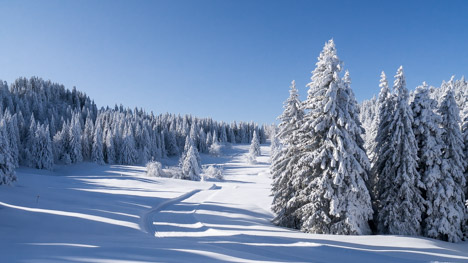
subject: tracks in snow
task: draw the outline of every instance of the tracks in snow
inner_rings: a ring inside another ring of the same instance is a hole
[[[149,210],[142,216],[140,223],[140,227],[144,232],[153,236],[162,237],[165,236],[160,234],[162,229],[167,230],[167,228],[181,228],[185,226],[185,228],[192,229],[198,228],[199,229],[205,227],[199,222],[175,222],[178,217],[173,214],[185,214],[194,213],[199,203],[189,203],[189,205],[182,205],[181,203],[185,200],[200,192],[222,189],[214,183],[209,189],[196,189],[176,197],[163,202]],[[176,207],[176,209],[166,213],[168,207]],[[180,217],[185,221],[187,221],[187,217]],[[193,216],[188,218],[194,218]]]

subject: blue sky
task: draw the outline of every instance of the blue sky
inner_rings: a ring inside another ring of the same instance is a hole
[[[352,87],[359,102],[377,93],[380,72],[384,70],[391,80],[400,64],[404,66],[408,87],[412,89],[423,81],[436,86],[454,74],[457,78],[468,74],[468,1],[258,1],[254,0],[170,1],[84,1],[0,1],[0,79],[10,82],[20,76],[39,76],[86,92],[100,106],[120,104],[131,107],[142,107],[147,111],[191,114],[225,121],[238,120],[272,123],[282,111],[282,102],[287,98],[290,81],[295,79],[303,99],[318,56],[325,42],[334,37],[339,56],[351,74]]]

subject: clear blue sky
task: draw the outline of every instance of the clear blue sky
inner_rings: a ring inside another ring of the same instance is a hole
[[[468,75],[468,1],[263,1],[248,0],[178,1],[63,1],[0,1],[0,79],[10,82],[20,76],[37,76],[64,84],[68,89],[74,86],[90,95],[99,106],[121,104],[131,107],[137,106],[158,113],[185,113],[227,121],[238,120],[272,123],[282,111],[282,103],[288,95],[288,85],[294,78],[303,98],[319,53],[327,39],[334,38],[340,57],[349,71],[353,82],[352,86],[359,102],[377,93],[380,71],[384,70],[392,81],[398,65],[404,65],[408,87],[412,89],[423,81],[437,86],[452,75]]]

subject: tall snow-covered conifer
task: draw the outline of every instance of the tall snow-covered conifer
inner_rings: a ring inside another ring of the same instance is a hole
[[[302,222],[301,229],[306,232],[330,234],[367,234],[371,232],[367,221],[372,217],[371,199],[365,181],[368,177],[369,163],[367,156],[364,150],[361,135],[364,131],[358,119],[358,111],[353,93],[349,86],[349,80],[343,81],[339,76],[342,64],[337,55],[334,42],[330,40],[324,47],[318,59],[311,81],[308,85],[309,89],[307,99],[304,103],[305,112],[304,119],[298,134],[299,138],[300,157],[297,168],[297,175],[292,184],[299,189],[299,194],[294,197],[294,201],[302,205],[298,212]]]
[[[95,129],[93,137],[93,142],[92,146],[91,159],[94,162],[98,164],[104,164],[103,149],[102,127],[100,121],[96,121]]]
[[[16,181],[14,160],[11,155],[8,142],[8,136],[7,129],[5,121],[1,115],[1,111],[0,113],[0,169],[0,184],[9,184],[12,182]]]
[[[375,165],[378,178],[377,189],[379,203],[378,220],[378,225],[380,232],[387,234],[408,235],[419,235],[421,232],[421,216],[424,209],[424,202],[419,188],[424,186],[421,181],[420,175],[417,169],[417,143],[412,129],[413,121],[413,114],[408,103],[408,92],[402,66],[397,71],[394,83],[394,93],[393,100],[394,109],[390,118],[384,118],[379,121],[389,122],[385,129],[387,132],[379,134],[379,155]],[[388,136],[383,137],[384,133]]]
[[[382,124],[382,128],[386,127],[388,120],[384,120],[389,117],[389,113],[391,110],[391,95],[386,76],[382,70],[381,74],[380,85],[379,83],[380,90],[378,98],[375,105],[376,109],[376,114],[375,119],[373,120],[369,131],[365,131],[369,134],[369,141],[367,141],[365,147],[367,150],[368,156],[373,164],[376,158],[375,156],[378,152],[377,145],[377,139],[379,131],[380,124]]]
[[[81,132],[80,113],[78,112],[73,115],[72,120],[70,124],[69,131],[69,152],[68,152],[72,163],[82,162],[83,158],[82,149],[81,136],[82,130]]]
[[[441,182],[435,186],[434,193],[437,197],[434,201],[432,211],[434,215],[430,223],[427,234],[429,236],[452,242],[459,242],[463,236],[462,229],[465,218],[465,208],[464,204],[465,200],[464,189],[466,182],[464,171],[466,163],[463,151],[463,140],[460,128],[460,121],[459,110],[452,92],[453,84],[453,79],[450,83],[450,88],[446,90],[439,108],[439,113],[442,118],[442,125],[443,129],[442,136],[443,145],[442,152]]]
[[[249,150],[249,154],[256,157],[261,155],[261,151],[259,141],[259,139],[256,131],[254,131],[252,141],[251,139],[251,144]]]
[[[33,153],[33,158],[31,161],[32,167],[40,169],[45,169],[52,170],[54,162],[52,142],[51,142],[49,134],[49,126],[45,127],[42,125],[37,124],[33,149],[36,149]]]
[[[274,135],[283,144],[283,148],[277,153],[273,157],[271,168],[271,173],[273,178],[272,189],[273,198],[272,209],[276,214],[274,223],[285,227],[300,228],[300,219],[295,212],[299,207],[292,205],[294,202],[289,202],[299,190],[293,187],[291,181],[294,175],[294,170],[298,160],[298,149],[297,145],[298,141],[297,132],[301,125],[302,119],[304,114],[302,109],[297,90],[295,84],[292,80],[288,98],[284,103],[284,112],[277,118],[281,121],[278,126],[278,132]]]
[[[182,155],[180,162],[182,170],[182,175],[181,179],[191,180],[200,181],[201,165],[200,159],[198,151],[190,137],[191,136],[187,136],[184,153]]]
[[[413,130],[418,148],[418,169],[424,186],[420,188],[422,195],[425,200],[426,209],[422,216],[423,233],[425,236],[437,238],[439,234],[438,228],[445,222],[449,222],[446,220],[448,215],[445,211],[445,207],[450,207],[444,188],[446,187],[444,184],[445,176],[442,172],[441,167],[443,162],[442,149],[444,143],[442,140],[441,118],[435,111],[437,108],[437,102],[429,97],[429,89],[425,83],[415,90],[414,99],[411,104],[411,108],[413,113]]]

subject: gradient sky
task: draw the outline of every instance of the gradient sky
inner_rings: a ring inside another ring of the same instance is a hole
[[[359,102],[378,93],[379,73],[384,70],[392,83],[394,74],[400,65],[404,66],[409,90],[425,81],[436,86],[453,75],[458,78],[468,74],[468,1],[293,1],[222,0],[122,1],[66,1],[0,1],[0,78],[10,83],[18,77],[39,76],[84,91],[100,106],[120,104],[131,107],[141,107],[148,111],[190,114],[227,121],[238,120],[272,123],[282,111],[282,102],[287,98],[290,81],[295,79],[303,99],[318,56],[325,42],[331,38],[335,40],[339,56],[351,74],[352,87]]]

